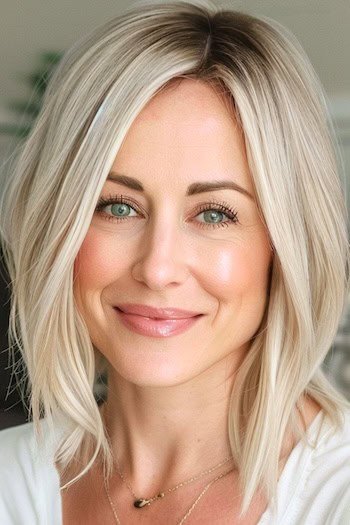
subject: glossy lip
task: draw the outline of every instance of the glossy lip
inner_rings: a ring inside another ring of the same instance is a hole
[[[114,307],[117,308],[123,312],[128,314],[132,314],[151,318],[156,319],[181,319],[193,317],[201,314],[199,312],[189,311],[181,309],[175,308],[158,308],[151,306],[139,304],[119,304]]]
[[[184,332],[196,323],[203,315],[195,312],[174,308],[156,308],[151,306],[135,304],[122,304],[114,307],[118,317],[126,327],[137,333],[150,337],[157,337],[159,338],[173,336]]]

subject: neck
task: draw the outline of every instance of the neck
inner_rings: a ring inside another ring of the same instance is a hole
[[[150,492],[153,482],[155,491],[161,486],[168,486],[213,466],[231,455],[227,426],[229,401],[233,383],[233,375],[228,375],[229,365],[225,360],[215,371],[209,370],[185,384],[163,387],[147,387],[133,384],[119,376],[114,370],[110,370],[108,384],[108,400],[104,408],[106,424],[114,455],[117,459],[123,472],[131,482],[136,492]],[[145,486],[145,479],[150,485]]]

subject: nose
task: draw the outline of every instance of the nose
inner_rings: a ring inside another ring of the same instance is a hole
[[[145,229],[139,247],[139,252],[135,263],[132,268],[132,275],[135,280],[143,283],[149,288],[156,291],[162,290],[170,286],[175,286],[184,283],[190,274],[187,259],[187,252],[183,238],[185,234],[179,225],[169,224],[149,224]]]

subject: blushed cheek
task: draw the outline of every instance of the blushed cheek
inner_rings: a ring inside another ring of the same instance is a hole
[[[242,258],[238,252],[227,250],[218,254],[216,259],[215,266],[217,274],[221,284],[224,288],[228,287],[232,287],[232,284],[237,282],[237,284],[242,281],[244,271],[242,263]]]
[[[117,246],[114,247],[111,243],[93,231],[89,231],[79,251],[74,264],[74,279],[80,285],[85,285],[91,288],[95,288],[97,286],[106,284],[117,269],[118,261],[120,265],[120,252]]]
[[[215,296],[224,300],[232,301],[233,297],[238,297],[245,293],[252,294],[266,293],[268,278],[268,270],[270,258],[267,253],[249,250],[239,246],[230,246],[225,249],[223,248],[217,251],[213,250],[207,260],[208,261],[207,272],[208,277],[207,282],[208,286],[207,290]]]

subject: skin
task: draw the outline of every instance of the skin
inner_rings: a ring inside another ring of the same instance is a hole
[[[267,233],[259,215],[255,199],[229,188],[186,197],[187,188],[193,183],[233,180],[252,195],[254,191],[246,158],[242,135],[223,102],[207,85],[196,81],[184,80],[177,87],[157,96],[140,114],[131,128],[112,168],[112,172],[127,175],[140,181],[146,190],[142,193],[107,179],[101,195],[105,198],[121,196],[136,203],[143,214],[130,210],[130,216],[116,221],[107,206],[103,212],[96,213],[78,256],[75,267],[76,299],[95,345],[106,357],[118,375],[136,387],[167,387],[187,383],[227,358],[239,363],[249,347],[249,341],[258,329],[265,307],[271,251]],[[138,303],[164,307],[186,308],[204,315],[194,327],[183,334],[168,338],[151,338],[135,334],[118,321],[113,307],[120,303]],[[207,224],[199,210],[200,205],[210,205],[213,200],[237,213],[237,224],[222,220],[220,225]]]
[[[212,467],[230,454],[227,432],[227,413],[230,394],[237,369],[249,350],[251,340],[258,330],[266,307],[272,253],[268,234],[259,214],[241,132],[224,99],[203,81],[185,79],[154,97],[134,121],[112,167],[112,172],[136,179],[143,184],[144,191],[140,192],[113,180],[107,180],[101,194],[104,199],[122,197],[135,208],[123,208],[129,215],[121,221],[112,216],[112,206],[98,207],[75,263],[75,297],[95,347],[108,359],[110,376],[105,418],[113,450],[125,475],[137,494],[150,495]],[[176,336],[157,338],[140,335],[125,327],[115,314],[114,306],[121,303],[135,303],[192,310],[204,314],[190,329]],[[238,512],[238,505],[221,502],[227,491],[228,500],[232,502],[232,487],[237,485],[236,474],[231,474],[210,489],[198,509],[194,510],[191,523],[213,523],[213,506],[218,508],[218,523],[229,523]],[[158,502],[149,507],[139,523],[164,523],[168,515],[181,518],[211,476],[167,496],[167,507]],[[130,508],[130,494],[117,476],[111,485],[111,494],[126,522],[141,512]],[[200,182],[211,183],[224,180],[236,183],[244,192],[229,188],[186,196],[189,185]],[[264,509],[264,503],[252,507],[251,520],[238,523],[255,523]],[[103,500],[106,523],[113,523],[107,501]],[[215,213],[212,217],[202,211],[204,205]],[[94,473],[94,485],[98,485],[98,474]],[[213,218],[224,225],[211,222]]]

